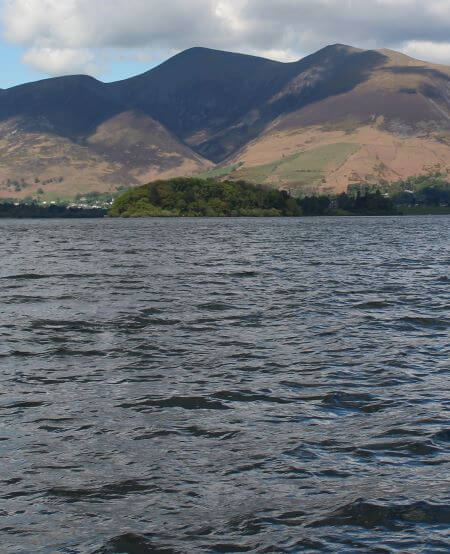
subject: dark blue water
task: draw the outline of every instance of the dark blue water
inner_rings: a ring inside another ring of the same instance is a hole
[[[0,412],[0,551],[6,553],[94,553],[363,552],[442,553],[450,551],[449,455],[450,427],[449,374],[449,217],[374,218],[36,221],[1,221]]]

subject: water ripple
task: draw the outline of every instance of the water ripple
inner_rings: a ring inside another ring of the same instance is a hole
[[[0,533],[4,554],[163,554],[251,552],[259,553],[338,552],[448,552],[450,416],[449,387],[449,217],[400,218],[230,219],[7,221],[0,224],[6,260],[0,269],[3,308],[0,317],[0,417],[1,484]]]

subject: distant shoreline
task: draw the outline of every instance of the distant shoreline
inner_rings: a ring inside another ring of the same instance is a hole
[[[45,206],[34,204],[6,203],[0,203],[0,219],[85,219],[104,218],[107,214],[107,210],[100,208],[80,208],[54,204],[50,206]]]
[[[136,217],[123,218],[111,217],[106,214],[100,215],[74,215],[66,216],[62,215],[54,216],[29,216],[1,215],[0,220],[81,220],[91,220],[95,219],[112,220],[154,220],[159,219],[164,220],[189,219],[193,220],[208,219],[219,219],[223,220],[232,219],[304,219],[327,218],[344,218],[355,217],[359,218],[400,217],[414,217],[421,216],[425,217],[436,216],[450,215],[450,208],[445,210],[431,212],[423,211],[392,214],[332,214],[314,215],[276,216],[272,215],[262,216],[239,215],[227,216],[158,216]]]

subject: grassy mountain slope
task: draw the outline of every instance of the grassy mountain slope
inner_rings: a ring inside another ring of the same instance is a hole
[[[270,131],[246,147],[228,166],[231,170],[225,173],[233,178],[244,178],[274,185],[280,188],[299,189],[307,193],[314,190],[331,191],[345,191],[349,184],[367,181],[374,183],[387,181],[391,182],[436,170],[443,172],[450,172],[450,134],[444,131],[436,132],[429,136],[424,135],[407,137],[394,134],[380,128],[378,123],[359,126],[351,122],[345,127],[318,126],[302,127],[287,131]],[[287,161],[296,171],[285,172]]]
[[[252,180],[252,174],[265,177],[263,181],[284,188],[335,190],[344,191],[350,183],[365,181],[377,182],[384,181],[390,182],[434,170],[450,173],[450,68],[421,62],[388,50],[381,50],[386,61],[371,72],[368,78],[346,93],[334,95],[285,114],[273,121],[260,136],[250,142],[226,163],[241,168],[233,173],[233,177],[244,176]],[[310,158],[319,155],[323,148],[339,153],[328,165],[323,165],[314,175],[310,173]],[[284,159],[294,155],[297,173],[286,174]],[[266,176],[264,172],[269,163],[275,168]],[[346,151],[347,145],[353,145],[354,149]]]

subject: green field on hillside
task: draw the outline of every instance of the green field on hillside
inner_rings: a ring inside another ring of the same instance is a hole
[[[198,174],[195,176],[201,179],[219,178],[227,176],[238,170],[243,164],[241,163],[237,163],[235,164],[229,165],[221,167],[214,168],[204,172]]]
[[[292,188],[307,190],[319,186],[325,177],[327,168],[338,166],[345,162],[347,158],[359,149],[359,145],[348,143],[338,143],[318,147],[310,150],[285,157],[269,164],[240,169],[231,173],[232,179],[243,179],[250,182],[269,183],[277,185],[287,185]]]

